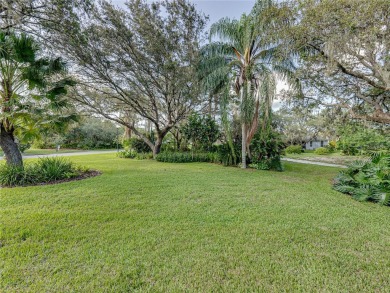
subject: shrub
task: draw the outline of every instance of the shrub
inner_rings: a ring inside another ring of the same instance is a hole
[[[329,154],[329,150],[327,148],[323,147],[321,147],[317,148],[314,152],[315,154],[320,155],[324,155]]]
[[[135,157],[135,159],[139,160],[152,159],[153,159],[153,153],[151,152],[147,152],[149,153],[137,153]]]
[[[23,186],[38,183],[38,177],[34,169],[27,165],[25,168],[21,167],[4,165],[0,167],[0,186],[6,186],[10,187],[15,186]]]
[[[42,182],[55,181],[69,178],[73,177],[78,174],[75,167],[73,163],[66,159],[53,157],[53,158],[47,157],[49,158],[40,158],[34,167],[37,170],[39,170],[39,177]]]
[[[180,163],[197,162],[211,162],[212,157],[214,156],[209,153],[192,153],[184,152],[186,153],[180,152],[162,152],[156,156],[156,160],[160,162]]]
[[[229,144],[227,143],[216,146],[216,151],[213,155],[212,162],[215,163],[223,164],[224,166],[228,166],[237,165],[237,160],[239,160],[241,156],[241,152],[240,149],[241,147],[238,142],[232,142],[233,151]]]
[[[147,153],[151,151],[150,147],[148,145],[145,141],[141,139],[136,137],[132,137],[124,143],[125,147],[126,145],[128,149],[133,150],[137,153]]]
[[[325,147],[327,148],[329,152],[334,152],[336,149],[337,145],[336,141],[330,141],[328,145]]]
[[[279,134],[275,132],[270,129],[264,131],[259,131],[255,136],[253,140],[251,145],[252,159],[252,163],[250,166],[254,167],[260,170],[270,170],[283,171],[283,167],[281,161],[281,153],[284,147],[284,145],[281,139]]]
[[[23,167],[19,167],[4,165],[0,167],[0,185],[10,187],[31,185],[41,183],[55,182],[55,181],[77,177],[89,170],[87,169],[76,166],[71,162],[62,158],[42,158],[34,163],[25,164],[24,169]]]
[[[301,145],[292,145],[288,146],[285,150],[285,153],[288,154],[300,154],[304,151],[303,150]]]
[[[344,127],[337,145],[337,149],[341,150],[343,154],[348,155],[359,155],[367,154],[373,151],[379,151],[383,150],[388,151],[390,150],[390,139],[389,135],[383,134],[380,130],[372,128],[368,128],[358,124],[359,125],[351,125]]]
[[[129,158],[133,159],[137,156],[137,152],[133,150],[122,150],[124,151],[119,151],[117,154],[118,157],[121,158]]]
[[[186,140],[191,141],[193,150],[202,151],[212,151],[213,143],[219,138],[220,134],[217,123],[211,117],[207,116],[201,116],[197,114],[192,114],[188,119],[187,123],[182,127],[181,132]]]
[[[334,182],[334,189],[340,192],[351,195],[355,200],[362,201],[371,201],[390,206],[390,154],[382,153],[371,153],[371,159],[364,161],[356,161],[349,165],[347,170],[339,173]]]

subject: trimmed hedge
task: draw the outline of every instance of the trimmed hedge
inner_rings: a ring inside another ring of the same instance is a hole
[[[160,162],[179,163],[200,162],[213,162],[214,154],[212,153],[199,153],[179,152],[162,152],[156,156],[156,160]]]

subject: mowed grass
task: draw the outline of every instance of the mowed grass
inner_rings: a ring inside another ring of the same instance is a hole
[[[348,156],[344,155],[340,152],[335,152],[323,155],[319,155],[314,153],[314,151],[308,150],[304,150],[306,151],[300,154],[286,154],[285,157],[287,158],[304,160],[322,162],[327,163],[342,164],[347,165],[352,162],[358,160],[364,160],[368,158],[364,156]]]
[[[0,243],[0,292],[304,292],[390,292],[390,209],[376,204],[360,203],[331,189],[331,180],[339,169],[301,164],[286,164],[286,171],[282,173],[239,169],[204,163],[176,164],[119,159],[112,154],[72,157],[72,161],[103,171],[101,176],[80,181],[55,185],[0,190]]]
[[[71,149],[61,149],[58,151],[55,150],[57,149],[27,149],[23,154],[23,156],[40,155],[45,155],[61,153],[67,153],[82,152],[85,150]],[[4,154],[2,150],[0,148],[0,156],[3,156]]]

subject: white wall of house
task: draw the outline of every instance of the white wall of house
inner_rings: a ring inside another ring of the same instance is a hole
[[[314,141],[307,142],[306,145],[306,149],[309,150],[314,150],[320,147],[324,147],[328,145],[328,140],[312,140]]]

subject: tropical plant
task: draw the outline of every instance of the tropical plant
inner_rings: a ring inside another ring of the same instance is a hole
[[[390,156],[388,153],[380,152],[373,152],[371,155],[371,159],[364,161],[355,161],[354,163],[350,164],[347,170],[339,173],[334,182],[334,189],[340,192],[348,194],[358,201],[371,201],[390,206]]]
[[[12,33],[0,32],[0,146],[3,150],[7,164],[23,167],[23,163],[21,154],[16,141],[16,136],[23,141],[27,141],[38,135],[42,129],[48,128],[63,127],[67,122],[76,119],[75,115],[66,112],[69,105],[65,96],[67,86],[74,85],[71,80],[63,77],[65,70],[65,63],[60,59],[39,58],[40,51],[38,46],[32,38],[23,34],[19,35]]]
[[[282,43],[275,36],[275,21],[277,14],[276,4],[271,0],[259,0],[249,15],[243,14],[240,20],[233,20],[229,18],[223,18],[211,26],[210,33],[210,42],[214,37],[219,38],[219,42],[211,42],[202,49],[203,59],[200,65],[200,74],[206,89],[214,93],[223,92],[223,102],[222,109],[224,113],[223,118],[225,128],[228,128],[228,103],[232,101],[230,93],[234,92],[234,98],[238,100],[242,135],[242,167],[246,169],[246,156],[251,141],[258,129],[259,123],[259,112],[263,111],[264,120],[268,119],[276,89],[276,74],[291,82],[292,87],[296,89],[298,85],[293,75],[295,68],[294,64],[285,51]]]
[[[15,186],[22,186],[47,183],[55,182],[55,181],[77,177],[90,171],[89,169],[74,165],[73,163],[66,159],[62,158],[58,158],[42,158],[35,162],[26,164],[26,166],[8,165],[4,165],[0,166],[0,186],[12,187]]]

